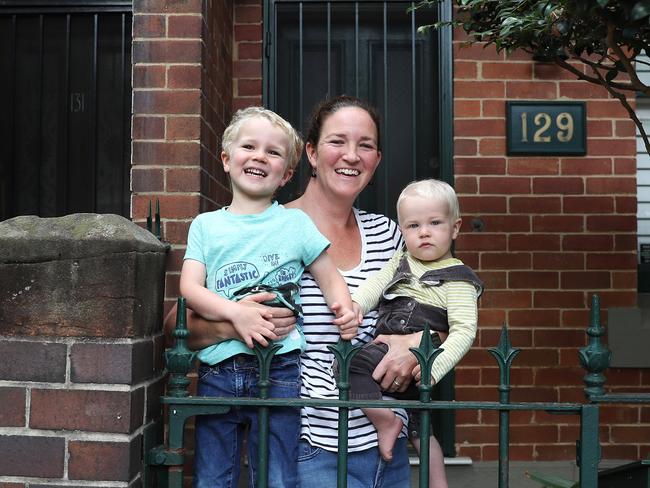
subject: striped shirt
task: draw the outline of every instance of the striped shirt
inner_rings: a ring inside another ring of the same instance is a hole
[[[477,302],[479,291],[473,284],[467,281],[445,281],[441,285],[429,286],[416,279],[406,283],[400,282],[390,289],[391,295],[412,297],[419,302],[446,310],[449,328],[449,334],[442,347],[444,351],[435,358],[431,371],[433,378],[437,384],[462,358],[469,350],[475,338],[477,330],[478,312]],[[376,307],[383,294],[384,289],[392,280],[404,252],[400,251],[394,255],[387,265],[370,279],[354,294],[353,298],[365,311]],[[406,253],[409,266],[414,277],[419,278],[428,271],[463,265],[462,261],[452,257],[441,261],[423,262],[413,257],[410,253]]]
[[[303,330],[308,345],[302,356],[301,379],[302,383],[301,394],[302,398],[338,399],[338,391],[332,371],[334,356],[326,346],[336,344],[340,337],[338,328],[332,324],[334,316],[327,306],[322,293],[310,273],[304,273],[301,282],[301,299],[304,316]],[[361,235],[361,261],[357,267],[341,272],[352,293],[367,278],[380,270],[401,245],[401,234],[395,222],[384,216],[353,209]],[[338,410],[333,408],[304,407],[301,413],[301,438],[308,441],[311,445],[335,452],[338,447]],[[361,451],[377,446],[377,440],[375,428],[360,409],[351,409],[349,415],[349,451]],[[373,311],[364,316],[363,323],[360,327],[355,343],[366,343],[373,339],[377,313]],[[406,425],[406,417],[403,411],[398,411],[404,419]]]

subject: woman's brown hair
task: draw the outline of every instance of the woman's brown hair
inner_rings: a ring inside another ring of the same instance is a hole
[[[373,121],[376,128],[377,136],[377,149],[381,150],[380,118],[376,109],[366,101],[355,97],[344,95],[340,95],[321,102],[315,107],[311,117],[307,132],[306,142],[315,147],[318,143],[321,133],[322,127],[326,119],[342,108],[351,107],[357,107],[367,112]]]

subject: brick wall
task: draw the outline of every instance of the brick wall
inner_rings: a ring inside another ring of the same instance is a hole
[[[603,309],[636,304],[636,208],[634,127],[617,101],[611,99],[601,90],[576,80],[553,65],[534,63],[524,54],[505,55],[477,46],[460,49],[461,36],[457,35],[454,49],[455,93],[455,186],[461,196],[464,224],[458,244],[459,255],[477,270],[488,286],[481,304],[480,333],[475,346],[457,371],[458,399],[491,400],[497,399],[498,372],[494,361],[485,348],[497,345],[500,325],[509,324],[513,345],[522,349],[512,369],[513,401],[583,401],[581,370],[576,351],[585,344],[590,294],[600,293]],[[505,100],[541,100],[548,99],[587,100],[589,152],[585,157],[506,157],[505,152]],[[197,208],[206,209],[223,202],[223,182],[218,164],[211,178],[205,171],[219,129],[200,139],[202,147],[200,190],[186,185],[166,187],[164,174],[186,164],[150,165],[161,173],[159,188],[140,193],[171,192],[177,200],[167,202],[165,230],[173,248],[170,259],[167,295],[170,304],[177,294],[177,278],[187,225]],[[260,0],[236,0],[232,6],[232,109],[261,103],[262,41],[262,12]],[[574,459],[578,427],[576,418],[552,416],[541,413],[519,412],[512,414],[512,459]],[[650,452],[647,436],[650,420],[650,408],[617,406],[601,408],[603,452],[605,458],[642,458]],[[494,412],[459,412],[456,433],[460,454],[488,460],[497,458],[497,416]],[[619,390],[638,391],[650,383],[650,373],[639,370],[609,370],[608,385]],[[168,120],[176,117],[160,110],[143,118]],[[136,91],[177,90],[167,85],[157,88],[138,87]],[[171,147],[179,142],[166,140],[164,131],[158,141]],[[171,7],[162,5],[159,15],[170,16]],[[226,75],[213,84],[217,88],[228,84]],[[211,25],[214,17],[204,14],[204,28]],[[134,204],[134,215],[142,219],[142,207]],[[134,172],[148,169],[134,159]],[[173,42],[147,38],[133,42]],[[482,233],[473,230],[472,222],[483,227]],[[134,123],[134,147],[138,143]],[[226,27],[226,18],[216,24]],[[223,2],[226,13],[231,3]],[[226,33],[220,38],[228,44]]]
[[[132,179],[132,218],[142,223],[146,218],[150,201],[160,200],[164,239],[171,244],[166,285],[166,310],[172,306],[178,295],[178,282],[189,224],[198,213],[215,209],[229,203],[229,185],[220,163],[220,137],[233,112],[242,107],[261,104],[262,42],[262,6],[258,0],[192,0],[153,2],[149,0],[136,0],[134,4],[133,51],[133,88],[134,96]]]
[[[617,101],[610,99],[604,90],[580,81],[554,65],[535,63],[523,52],[509,56],[481,46],[461,47],[463,37],[457,33],[454,49],[455,63],[455,186],[460,195],[464,222],[457,248],[463,260],[478,270],[488,289],[481,301],[480,334],[472,351],[457,370],[458,400],[497,400],[498,368],[486,349],[497,344],[501,324],[508,323],[513,344],[522,349],[512,369],[512,401],[583,402],[582,371],[576,350],[585,345],[590,297],[594,292],[600,294],[603,308],[636,306],[636,194],[635,127]],[[505,100],[585,100],[587,104],[588,153],[583,157],[507,157],[505,147]],[[511,458],[544,460],[573,459],[578,431],[578,418],[519,411],[513,415]],[[621,406],[602,408],[602,437],[604,458],[641,458],[650,452],[647,433],[647,409]],[[497,412],[463,412],[458,415],[457,438],[460,453],[479,459],[497,458]],[[637,391],[650,380],[647,370],[609,370],[608,385],[619,390]]]
[[[233,0],[135,0],[133,36],[134,51],[133,68],[134,114],[133,123],[132,216],[135,221],[145,221],[149,200],[160,199],[164,239],[171,247],[168,254],[165,293],[165,314],[179,297],[178,283],[189,225],[198,213],[216,209],[229,202],[229,186],[220,161],[220,137],[232,114],[233,82]],[[194,420],[190,420],[186,435],[188,442],[187,471],[191,473]]]
[[[233,6],[231,0],[135,0],[133,28],[133,97],[132,216],[135,221],[145,221],[150,201],[160,200],[164,239],[172,245],[168,261],[168,273],[166,283],[167,309],[178,297],[178,279],[189,222],[200,212],[214,209],[227,202],[228,187],[219,158],[220,136],[231,116],[232,102],[232,38]]]
[[[161,364],[162,342],[160,335],[155,343],[149,338],[118,343],[113,340],[40,337],[29,338],[13,337],[0,340],[0,353],[3,359],[0,369],[0,402],[3,406],[0,419],[3,434],[0,438],[0,475],[12,477],[20,487],[24,486],[23,478],[52,480],[122,482],[124,487],[132,480],[139,480],[142,469],[143,426],[159,417],[160,407],[158,398],[162,391]],[[158,379],[150,380],[153,369],[158,371]]]

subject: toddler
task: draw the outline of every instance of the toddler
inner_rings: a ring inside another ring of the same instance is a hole
[[[355,311],[362,314],[378,306],[378,315],[376,336],[388,334],[410,334],[422,331],[428,323],[436,348],[444,341],[444,350],[436,357],[431,370],[434,385],[453,368],[469,349],[476,335],[477,323],[477,300],[483,289],[482,283],[471,269],[452,256],[452,244],[458,235],[461,223],[457,197],[451,185],[437,180],[430,179],[412,183],[405,187],[397,201],[398,222],[405,241],[405,250],[397,252],[382,270],[364,282],[353,296]],[[351,399],[378,399],[382,397],[381,386],[373,380],[372,373],[389,348],[385,344],[376,341],[367,345],[353,358],[350,370]],[[363,410],[378,430],[379,451],[384,459],[391,460],[393,446],[402,428],[402,421],[389,409],[378,408]],[[388,395],[417,400],[419,393],[414,381],[403,395],[394,395],[411,378],[395,379]],[[418,430],[417,415],[413,415],[408,429],[411,439]],[[438,459],[434,460],[445,473],[441,450],[436,443]],[[413,372],[419,375],[419,365]]]

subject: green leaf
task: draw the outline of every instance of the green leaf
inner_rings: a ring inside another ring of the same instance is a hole
[[[511,24],[515,24],[520,23],[520,19],[515,17],[508,17],[504,19],[502,23],[503,26]]]
[[[636,3],[632,9],[630,13],[630,18],[632,21],[636,21],[650,15],[650,0],[644,0]]]
[[[609,0],[597,0],[597,2],[599,5],[599,6],[604,8],[608,4]]]

